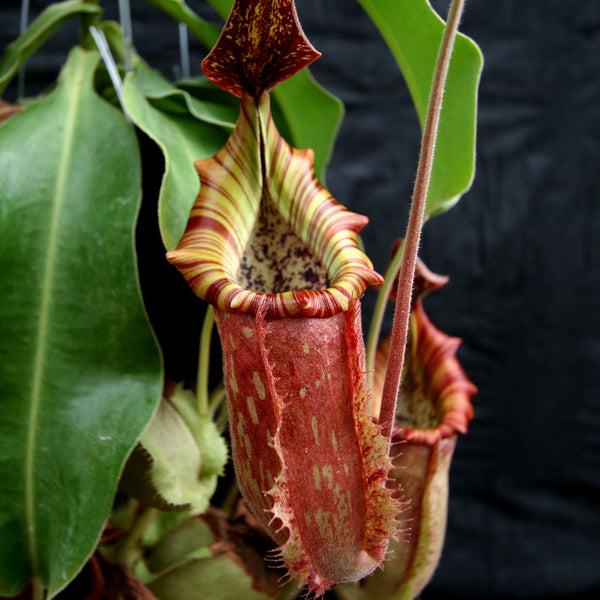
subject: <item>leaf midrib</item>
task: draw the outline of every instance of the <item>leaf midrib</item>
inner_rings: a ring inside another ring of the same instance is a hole
[[[34,477],[37,434],[39,430],[39,416],[42,399],[42,387],[47,355],[48,335],[52,297],[53,281],[55,276],[58,235],[69,169],[70,159],[73,153],[74,132],[80,105],[77,101],[78,93],[82,89],[81,80],[85,68],[82,60],[77,65],[77,70],[67,90],[66,115],[62,147],[57,167],[56,183],[52,200],[52,218],[50,223],[47,248],[41,287],[38,330],[37,332],[33,370],[31,400],[25,462],[25,497],[28,547],[34,576],[38,577],[39,569],[37,552],[36,519],[35,511],[36,505],[36,494]]]

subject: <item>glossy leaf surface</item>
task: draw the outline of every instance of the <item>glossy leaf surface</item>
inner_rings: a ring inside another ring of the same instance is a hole
[[[99,15],[101,11],[100,7],[82,0],[67,0],[49,5],[23,34],[5,49],[0,62],[0,96],[23,63],[56,31],[66,22],[75,16],[83,14],[94,15]]]
[[[95,546],[109,512],[122,464],[151,416],[161,391],[161,366],[158,351],[147,322],[138,291],[132,235],[141,194],[139,154],[134,133],[121,114],[96,96],[91,83],[100,55],[74,49],[56,91],[0,126],[0,354],[3,359],[0,368],[0,448],[0,587],[3,593],[15,594],[34,576],[53,595],[75,575]]]
[[[482,64],[481,52],[473,41],[462,35],[457,35],[445,92],[425,218],[444,212],[453,206],[470,186],[474,175],[477,90]],[[424,123],[435,63],[445,24],[433,10],[427,0],[359,0],[382,34],[393,54],[405,78],[422,125]]]
[[[223,18],[227,18],[228,15],[231,10],[232,6],[233,6],[234,0],[207,0],[209,4],[215,8]]]

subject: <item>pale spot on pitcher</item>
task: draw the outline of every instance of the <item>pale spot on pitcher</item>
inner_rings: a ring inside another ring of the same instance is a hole
[[[315,489],[317,490],[321,490],[321,477],[320,470],[318,466],[319,465],[313,465],[313,477],[315,485]]]
[[[327,486],[329,489],[333,489],[333,467],[330,465],[326,465],[322,467],[322,475],[323,477],[326,481]]]
[[[247,433],[246,428],[246,424],[244,418],[242,414],[238,414],[237,431],[237,438],[239,442],[244,448],[246,452],[248,460],[251,460],[252,456],[252,451],[250,438]]]
[[[318,422],[315,416],[313,416],[311,422],[311,426],[313,434],[313,437],[316,445],[319,445],[319,437],[318,426]]]
[[[264,384],[262,381],[258,372],[254,370],[253,376],[253,380],[254,386],[258,394],[260,399],[263,400],[266,398],[266,392]]]
[[[330,512],[323,509],[324,508],[319,508],[315,514],[315,518],[321,537],[326,540],[334,540],[336,536],[334,535],[334,531]]]
[[[337,438],[334,430],[331,433],[331,437],[332,445],[335,451],[337,452],[339,449]]]
[[[229,386],[232,392],[237,396],[239,389],[235,375],[234,367],[232,363],[230,363],[228,371],[229,371],[229,375],[228,379],[229,383]]]
[[[256,425],[259,423],[259,420],[254,400],[252,396],[248,396],[247,399],[248,410],[253,424]]]

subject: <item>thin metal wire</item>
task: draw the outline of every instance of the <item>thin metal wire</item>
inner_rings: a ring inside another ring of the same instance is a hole
[[[23,35],[27,27],[29,19],[30,4],[30,0],[22,0],[21,7],[19,35]],[[25,65],[22,65],[18,72],[17,89],[17,94],[18,98],[23,98],[25,94],[25,77],[26,73],[25,69]]]
[[[119,18],[123,33],[123,42],[124,66],[126,74],[134,70],[133,53],[133,37],[131,15],[131,10],[129,0],[119,0]]]
[[[188,31],[187,26],[183,23],[179,23],[179,43],[180,47],[181,69],[181,74],[182,78],[190,78],[190,57],[189,50]]]

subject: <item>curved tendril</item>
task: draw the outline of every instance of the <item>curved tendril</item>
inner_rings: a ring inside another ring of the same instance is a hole
[[[391,435],[404,360],[414,275],[432,168],[446,78],[461,15],[465,0],[452,0],[435,68],[425,124],[422,138],[421,151],[413,195],[399,278],[397,301],[392,330],[392,335],[389,359],[384,385],[379,420],[383,427],[382,432],[387,438]]]

